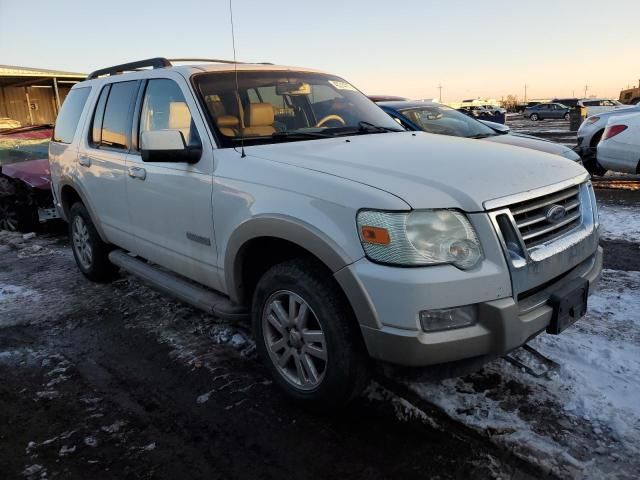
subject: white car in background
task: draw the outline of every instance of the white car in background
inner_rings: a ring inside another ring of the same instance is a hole
[[[613,117],[618,117],[635,113],[640,113],[640,105],[625,109],[606,112],[588,117],[580,126],[577,133],[577,146],[575,150],[580,156],[586,169],[593,175],[603,175],[606,171],[599,163],[597,156],[597,148],[609,120]]]
[[[610,117],[599,144],[597,148],[597,154],[598,162],[604,169],[626,173],[640,173],[640,113],[616,116]]]
[[[623,104],[617,100],[601,98],[580,99],[577,103],[580,106],[587,107],[587,117],[606,112],[631,108],[633,106]]]

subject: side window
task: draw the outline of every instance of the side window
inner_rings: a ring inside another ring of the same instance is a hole
[[[111,148],[127,150],[130,146],[129,138],[131,115],[131,109],[138,83],[135,81],[112,83],[106,102],[102,126],[100,145]]]
[[[72,89],[67,96],[57,117],[52,140],[56,142],[65,143],[72,143],[82,112],[91,89],[91,87],[84,87]]]
[[[90,142],[93,146],[97,146],[101,143],[104,112],[105,107],[110,88],[110,85],[104,85],[97,102],[92,122]]]
[[[139,132],[171,129],[179,130],[182,134],[185,142],[189,146],[197,137],[197,133],[193,124],[190,111],[180,88],[173,80],[165,79],[153,79],[148,82],[143,99]]]

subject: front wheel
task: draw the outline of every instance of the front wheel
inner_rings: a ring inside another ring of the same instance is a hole
[[[87,210],[83,204],[78,202],[73,205],[69,212],[69,235],[71,239],[73,253],[78,267],[83,274],[92,281],[101,282],[112,280],[117,276],[118,268],[109,261],[108,256],[111,249],[109,245],[102,241]]]
[[[530,115],[530,120],[534,121],[538,121],[539,119],[539,115],[535,113],[534,113]]]
[[[564,116],[564,120],[567,121],[571,120],[570,119],[570,114],[568,113],[567,112]]]
[[[293,399],[316,409],[329,410],[342,407],[358,395],[367,384],[369,377],[369,360],[356,321],[346,300],[328,271],[310,260],[293,260],[276,265],[267,271],[258,282],[253,298],[252,311],[253,328],[259,355],[268,368],[275,382]]]

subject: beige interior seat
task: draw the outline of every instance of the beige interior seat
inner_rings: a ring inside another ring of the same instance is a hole
[[[191,115],[187,105],[185,102],[169,102],[169,120],[168,129],[176,129],[181,131],[187,144],[190,141]]]
[[[273,125],[275,119],[273,106],[269,103],[250,103],[245,113],[245,125],[244,134],[248,136],[266,136],[275,133],[276,131]]]
[[[239,136],[239,128],[240,122],[238,118],[234,116],[230,115],[219,115],[216,120],[216,124],[221,134],[230,137]]]

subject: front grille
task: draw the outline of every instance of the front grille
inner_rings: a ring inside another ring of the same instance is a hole
[[[577,227],[581,224],[581,210],[579,190],[577,185],[554,193],[520,202],[509,206],[512,215],[522,238],[527,249],[546,242],[552,241]],[[555,205],[564,208],[565,215],[555,219],[549,219],[549,212]]]

